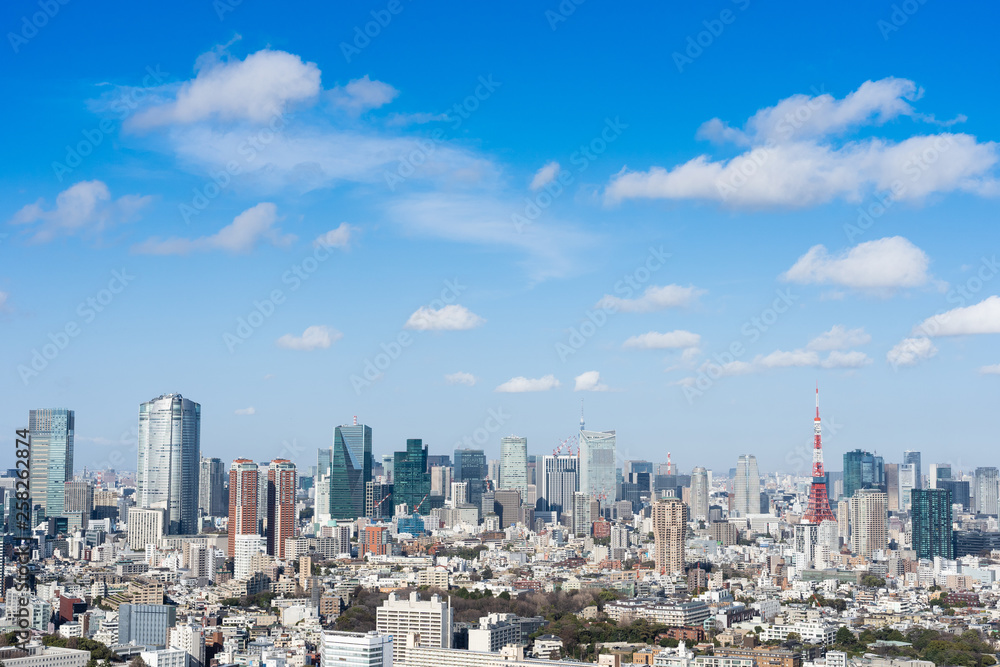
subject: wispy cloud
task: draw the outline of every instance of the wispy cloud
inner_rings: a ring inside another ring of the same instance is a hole
[[[256,414],[256,409],[252,406],[245,408],[240,408],[235,410],[234,414],[243,416],[247,416]]]
[[[373,80],[366,73],[364,77],[352,80],[344,86],[338,86],[330,91],[330,98],[334,105],[344,109],[352,114],[358,114],[381,107],[389,103],[398,96],[400,91],[385,82]]]
[[[450,304],[438,309],[426,306],[422,306],[410,316],[403,328],[424,331],[448,331],[469,330],[480,326],[486,322],[483,318],[473,313],[465,307],[457,304]]]
[[[558,175],[560,170],[560,166],[558,162],[553,161],[548,163],[537,171],[528,187],[533,191],[537,191],[553,181]]]
[[[609,295],[605,295],[596,305],[596,307],[628,313],[638,313],[651,312],[673,307],[689,306],[706,292],[693,286],[684,286],[672,284],[664,286],[649,286],[638,298],[626,298]]]
[[[328,326],[322,325],[314,325],[306,328],[301,336],[286,334],[276,340],[277,346],[285,349],[301,351],[310,351],[329,348],[335,342],[343,337],[342,333]]]
[[[911,366],[935,356],[938,351],[930,339],[926,337],[905,338],[887,352],[887,360],[892,367]]]
[[[57,195],[54,207],[48,209],[43,198],[18,210],[10,220],[10,224],[27,226],[33,230],[32,241],[37,242],[47,242],[61,236],[94,235],[117,223],[129,222],[137,218],[140,211],[152,201],[152,196],[126,195],[114,200],[106,184],[98,180],[78,182]]]
[[[643,334],[630,337],[623,344],[623,348],[640,349],[669,349],[694,348],[700,345],[701,341],[700,335],[684,330],[676,330],[664,333],[652,331]]]
[[[515,377],[498,386],[494,391],[504,393],[521,393],[547,391],[559,387],[561,383],[552,375],[547,375],[540,378],[534,379],[521,376]]]
[[[473,374],[465,372],[455,372],[444,376],[447,383],[450,384],[456,385],[475,386],[477,379]]]
[[[162,240],[154,237],[134,246],[133,251],[141,254],[170,255],[204,251],[220,250],[232,253],[248,253],[263,239],[276,246],[286,246],[295,240],[295,236],[283,234],[275,225],[278,220],[276,205],[265,202],[244,211],[235,217],[233,222],[212,235],[193,239],[176,237]]]

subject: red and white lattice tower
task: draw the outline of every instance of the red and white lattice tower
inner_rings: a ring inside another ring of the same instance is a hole
[[[808,500],[808,507],[800,522],[818,524],[825,520],[836,521],[830,507],[824,467],[821,440],[821,422],[819,412],[818,385],[816,391],[816,415],[814,421],[814,441],[812,475],[812,482]]]

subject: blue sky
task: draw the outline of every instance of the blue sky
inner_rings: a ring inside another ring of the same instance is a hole
[[[531,453],[547,453],[577,428],[582,400],[589,429],[617,429],[621,456],[727,470],[742,452],[756,453],[763,469],[807,472],[814,384],[821,386],[829,468],[837,470],[842,451],[862,446],[898,461],[906,448],[960,468],[994,464],[992,416],[1000,389],[1000,285],[995,274],[998,140],[995,93],[997,9],[967,3],[873,3],[775,7],[749,0],[682,6],[544,2],[482,7],[459,3],[381,2],[326,6],[222,1],[172,3],[169,10],[116,2],[99,14],[79,3],[9,2],[2,9],[4,71],[12,102],[0,109],[7,132],[0,191],[0,323],[4,355],[2,439],[24,424],[30,407],[69,407],[77,410],[77,465],[135,467],[132,439],[138,403],[174,390],[203,404],[202,450],[221,458],[287,456],[306,466],[354,414],[373,427],[377,455],[401,448],[406,437],[423,437],[435,454],[472,442],[496,456],[503,434],[526,435]]]

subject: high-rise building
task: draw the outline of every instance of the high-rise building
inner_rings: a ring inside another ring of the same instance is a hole
[[[199,478],[200,472],[200,405],[177,394],[165,394],[140,405],[138,432],[137,506],[141,508],[158,508],[166,510],[166,534],[196,534],[198,529]]]
[[[257,534],[240,534],[235,537],[234,564],[234,580],[247,580],[255,570],[254,565],[260,555],[266,553],[267,545],[265,537]]]
[[[914,464],[910,463],[906,463],[898,465],[898,475],[899,497],[898,507],[900,511],[907,512],[910,510],[911,496],[911,491],[919,488],[917,482],[917,472]]]
[[[888,544],[887,518],[888,510],[888,501],[886,492],[875,489],[858,489],[850,499],[850,514],[851,550],[856,555],[870,558],[876,551],[885,549]]]
[[[71,528],[75,526],[86,529],[93,513],[94,505],[94,485],[88,481],[77,480],[64,483],[64,515],[68,517]]]
[[[322,635],[320,647],[321,662],[319,667],[393,667],[393,636],[376,632],[361,633],[332,631],[325,631]],[[405,636],[399,638],[405,641]]]
[[[133,508],[128,512],[127,523],[127,542],[130,549],[134,551],[144,551],[149,544],[158,545],[160,540],[164,535],[165,510],[159,509],[149,509]]]
[[[914,466],[914,484],[913,488],[918,489],[923,488],[922,479],[921,452],[917,451],[907,450],[903,452],[903,464],[909,464]]]
[[[760,493],[761,489],[760,478],[757,461],[754,455],[741,455],[738,459],[735,472],[734,487],[734,500],[733,511],[739,516],[745,516],[761,513]]]
[[[228,537],[228,557],[235,558],[237,535],[260,535],[258,515],[258,496],[260,488],[258,464],[248,459],[238,459],[233,461],[230,469],[229,490]]]
[[[1000,487],[998,487],[998,469],[994,467],[978,467],[975,471],[975,509],[978,514],[997,515],[1000,502]]]
[[[580,490],[579,481],[578,457],[570,455],[545,455],[542,460],[541,483],[542,510],[559,512],[561,514],[571,514],[573,506],[573,495]]]
[[[709,486],[707,470],[703,467],[698,466],[692,470],[690,493],[691,498],[690,509],[690,516],[695,520],[703,520],[708,521],[709,517]]]
[[[933,463],[929,467],[929,474],[928,483],[929,488],[938,488],[938,480],[951,480],[951,464]]]
[[[296,492],[298,483],[296,466],[291,461],[280,459],[271,462],[267,472],[268,490],[268,516],[266,536],[267,540],[267,553],[281,559],[285,558],[286,539],[295,538],[296,516]]]
[[[937,488],[951,491],[953,504],[960,505],[964,511],[968,511],[972,509],[972,498],[970,490],[970,482],[965,480],[943,479],[937,479]]]
[[[166,644],[168,628],[174,627],[176,620],[176,606],[160,604],[125,604],[118,605],[118,640],[120,644],[147,645],[161,646]]]
[[[395,637],[406,638],[409,632],[419,633],[421,646],[436,648],[452,648],[453,613],[450,604],[450,600],[446,601],[436,594],[431,596],[430,600],[421,600],[420,593],[413,591],[407,599],[402,599],[394,592],[390,593],[388,599],[376,611],[376,628],[379,633]]]
[[[394,452],[394,477],[393,502],[397,505],[405,503],[411,513],[418,510],[422,514],[428,514],[431,508],[429,503],[425,501],[430,492],[430,474],[427,468],[427,462],[428,449],[423,444],[421,439],[407,439],[405,452]]]
[[[468,502],[473,505],[480,506],[482,501],[482,493],[484,489],[484,482],[487,475],[485,454],[483,450],[473,449],[456,449],[454,453],[453,482],[466,482],[468,486]]]
[[[897,513],[900,509],[900,500],[901,496],[899,478],[899,464],[891,463],[884,465],[884,469],[886,482],[888,501],[888,511]]]
[[[394,512],[393,497],[393,485],[377,480],[366,483],[365,516],[372,519],[379,519],[392,517]]]
[[[431,495],[447,497],[450,491],[452,468],[448,467],[435,465],[430,467],[431,483]]]
[[[655,541],[655,564],[658,570],[667,574],[676,574],[684,572],[684,548],[688,517],[687,506],[677,497],[658,500],[652,505],[652,522]]]
[[[501,524],[501,529],[518,524],[521,518],[521,502],[522,497],[520,492],[514,489],[502,489],[495,492],[494,501],[494,505],[496,512],[500,518]]]
[[[335,519],[355,519],[364,515],[365,485],[372,480],[372,427],[355,423],[351,425],[343,425],[335,427],[333,445],[330,456],[329,475],[330,490],[329,494],[330,516]],[[320,460],[318,465],[323,466],[324,462]]]
[[[937,557],[948,559],[954,559],[952,521],[952,502],[951,491],[944,489],[913,489],[911,505],[912,545],[918,559],[933,559]]]
[[[526,493],[528,484],[527,475],[527,438],[512,435],[501,438],[500,476],[497,488],[516,490],[520,492],[522,496]]]
[[[224,464],[220,458],[208,457],[201,457],[199,476],[199,513],[204,516],[221,517],[226,515],[227,509],[225,482],[226,478]]]
[[[595,432],[597,431],[580,430],[578,438],[578,455],[580,462],[579,472],[580,478],[580,491],[600,501],[602,509],[609,507],[614,503],[616,494],[616,431]]]
[[[168,629],[168,638],[167,643],[168,647],[182,650],[189,655],[186,667],[205,667],[205,645],[203,627],[189,624],[179,624],[174,627]]]
[[[40,505],[45,516],[62,516],[64,511],[65,482],[72,480],[74,465],[74,446],[75,414],[73,410],[63,409],[37,409],[29,411],[29,428],[31,439],[31,445],[29,449],[29,460],[31,496],[31,506]]]
[[[591,512],[591,504],[592,498],[587,494],[583,492],[575,492],[573,495],[573,501],[571,515],[571,524],[573,534],[578,536],[589,534],[592,519]]]
[[[844,475],[844,497],[851,498],[856,490],[874,488],[886,491],[884,466],[884,462],[882,457],[858,449],[853,451],[847,452],[843,455]]]

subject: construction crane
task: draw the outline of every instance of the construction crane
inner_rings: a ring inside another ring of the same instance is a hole
[[[430,492],[428,492],[415,507],[412,512],[412,514],[417,514],[419,510],[419,509],[425,501],[426,501],[430,494]]]

